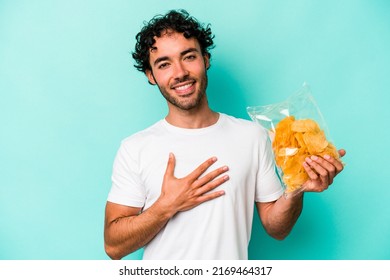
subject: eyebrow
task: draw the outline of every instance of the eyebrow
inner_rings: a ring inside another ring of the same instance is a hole
[[[187,54],[191,52],[199,52],[198,49],[194,48],[189,48],[185,50],[180,53],[181,56],[185,56]],[[169,60],[169,57],[168,56],[158,57],[154,62],[153,65],[156,65],[162,61]]]

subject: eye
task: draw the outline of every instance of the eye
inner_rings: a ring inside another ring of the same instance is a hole
[[[162,63],[158,65],[158,69],[164,69],[168,67],[169,65],[169,63],[165,62],[163,63]]]
[[[191,54],[191,55],[186,56],[185,59],[186,60],[187,60],[191,61],[196,59],[196,55]]]

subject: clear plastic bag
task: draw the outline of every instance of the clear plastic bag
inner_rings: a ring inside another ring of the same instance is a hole
[[[269,133],[275,158],[278,173],[281,178],[285,188],[285,193],[289,194],[298,192],[302,190],[302,186],[309,178],[303,166],[304,160],[312,155],[323,156],[326,154],[338,158],[338,153],[334,145],[328,140],[329,136],[328,128],[316,102],[313,97],[309,86],[304,82],[303,87],[283,102],[261,106],[253,106],[247,107],[247,111],[252,120],[258,123],[267,129]]]

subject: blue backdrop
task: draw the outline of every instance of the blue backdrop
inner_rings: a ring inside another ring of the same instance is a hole
[[[346,168],[328,191],[320,194],[306,194],[303,214],[290,236],[282,242],[269,239],[255,217],[249,252],[252,259],[390,259],[390,208],[386,200],[390,195],[387,171],[389,154],[390,48],[390,3],[384,0],[311,1],[307,0],[286,1],[272,0],[159,1],[155,0],[132,1],[20,0],[1,0],[0,5],[0,218],[0,259],[107,259],[103,247],[103,225],[105,201],[110,187],[111,168],[115,154],[122,139],[164,117],[168,109],[157,88],[149,85],[145,77],[134,69],[131,54],[135,42],[134,37],[141,27],[143,21],[173,8],[185,8],[201,21],[212,24],[216,46],[212,53],[208,94],[211,106],[216,110],[248,119],[245,107],[280,102],[299,89],[304,81],[308,82],[325,118],[335,145],[347,149]],[[141,250],[127,258],[140,258]]]

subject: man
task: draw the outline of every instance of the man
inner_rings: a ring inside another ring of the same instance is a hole
[[[247,249],[251,233],[254,204],[267,233],[277,239],[284,239],[292,229],[302,210],[303,192],[286,199],[275,169],[271,146],[265,130],[253,122],[212,111],[208,104],[206,92],[207,84],[207,70],[210,66],[210,49],[214,46],[209,26],[204,27],[184,11],[170,11],[167,15],[154,17],[137,36],[136,51],[132,54],[137,63],[136,68],[146,74],[149,83],[157,86],[166,100],[169,109],[166,117],[150,127],[129,137],[123,141],[114,163],[111,188],[106,207],[105,230],[105,250],[112,259],[119,259],[144,246],[144,259],[247,259]],[[334,178],[343,168],[342,162],[330,157],[313,157],[307,159],[304,166],[310,178],[304,185],[304,191],[322,192],[331,184]]]

